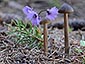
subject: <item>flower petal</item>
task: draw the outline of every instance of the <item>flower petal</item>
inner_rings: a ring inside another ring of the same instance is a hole
[[[29,20],[33,20],[32,19],[35,14],[38,15],[36,12],[32,11],[28,14],[27,13],[27,17]]]
[[[47,15],[46,18],[52,21],[53,20],[55,20],[55,17],[51,15]]]
[[[31,10],[33,9],[27,6],[26,5],[23,9],[23,11],[26,15],[30,13],[29,12],[33,11]]]
[[[58,9],[55,7],[52,8],[48,11],[51,12],[55,14],[57,13],[58,15]]]
[[[51,14],[46,13],[46,18],[50,19],[52,21],[53,19],[54,21],[58,14],[58,9],[56,7],[52,7],[54,8],[48,9],[46,10]]]
[[[33,18],[31,21],[34,26],[35,26],[39,25],[40,21],[41,20],[37,17],[38,18]]]

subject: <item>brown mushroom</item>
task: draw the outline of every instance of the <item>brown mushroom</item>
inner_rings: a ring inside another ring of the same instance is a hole
[[[69,5],[65,3],[61,6],[61,7],[58,12],[64,14],[64,30],[65,42],[65,52],[68,56],[69,54],[69,41],[68,34],[69,36],[68,28],[69,30],[68,21],[68,14],[74,11],[72,7]]]
[[[48,50],[48,43],[47,34],[48,36],[47,31],[47,24],[51,23],[49,22],[51,21],[47,19],[43,19],[40,23],[41,25],[42,23],[44,27],[43,31],[44,35],[44,50],[46,57],[48,53],[47,54]]]

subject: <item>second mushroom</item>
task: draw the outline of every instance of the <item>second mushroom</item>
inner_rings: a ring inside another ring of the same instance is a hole
[[[64,42],[65,46],[65,52],[68,56],[69,54],[69,39],[68,34],[69,36],[68,28],[69,30],[68,21],[68,14],[74,11],[72,7],[69,5],[65,3],[61,6],[61,7],[58,12],[64,14],[64,31],[65,43]]]

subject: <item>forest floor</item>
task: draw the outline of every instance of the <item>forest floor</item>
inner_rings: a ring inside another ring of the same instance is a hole
[[[1,23],[0,28],[0,64],[85,64],[85,46],[80,45],[81,41],[85,41],[85,31],[77,30],[79,31],[70,31],[69,29],[69,41],[70,47],[69,58],[65,56],[65,54],[64,49],[65,51],[64,42],[64,30],[62,29],[60,30],[56,28],[53,29],[49,28],[48,31],[48,54],[49,55],[45,56],[43,51],[42,49],[38,49],[35,47],[31,49],[28,48],[26,44],[22,45],[23,44],[19,44],[14,42],[9,39],[10,37],[10,36],[6,34],[6,30],[7,32],[9,28],[4,26],[3,27]],[[36,9],[37,11],[38,13],[39,11],[40,10],[51,7],[54,5],[50,6],[52,3],[49,4],[46,0],[43,0],[43,2],[40,0],[41,1],[40,4],[34,0],[21,0],[23,1],[19,0],[2,0],[2,2],[0,2],[0,22],[2,22],[11,23],[11,19],[17,19],[15,18],[21,19],[27,21],[27,19],[25,17],[24,12],[23,14],[22,9],[25,5],[29,5]],[[66,2],[70,4],[75,10],[75,14],[74,12],[71,16],[72,19],[78,18],[79,19],[84,19],[85,17],[85,15],[83,13],[85,12],[85,8],[83,8],[85,5],[85,1],[83,0],[82,1],[78,0],[72,1],[74,0],[68,0],[66,1],[64,2]],[[59,17],[54,23],[58,21],[62,21],[64,19],[60,19],[63,17]],[[60,0],[60,4],[62,4],[64,1]]]

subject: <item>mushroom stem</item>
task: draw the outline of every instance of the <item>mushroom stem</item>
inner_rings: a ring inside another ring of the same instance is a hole
[[[44,23],[44,49],[45,55],[47,55],[48,49],[48,44],[47,33],[47,23]]]
[[[64,13],[64,30],[65,42],[65,52],[68,56],[69,54],[69,39],[68,34],[69,36],[68,28],[69,30],[68,21],[68,13]]]

